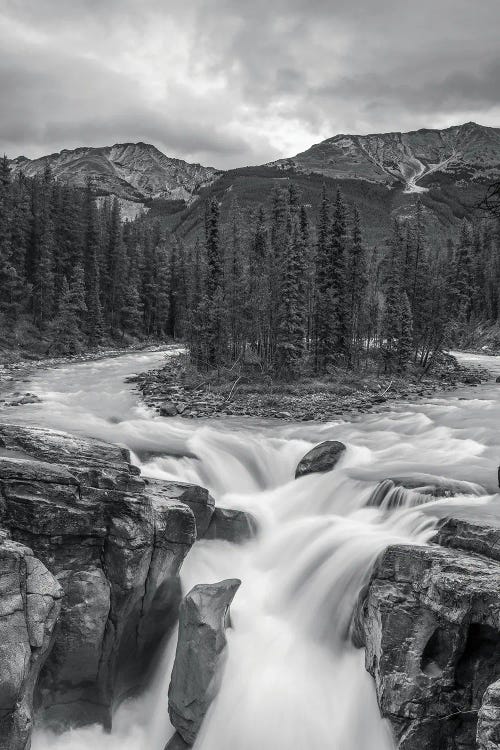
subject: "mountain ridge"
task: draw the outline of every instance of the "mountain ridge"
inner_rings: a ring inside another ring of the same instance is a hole
[[[74,149],[66,149],[34,159],[29,159],[23,156],[17,157],[10,162],[14,174],[21,172],[31,177],[39,175],[49,166],[55,178],[66,184],[82,186],[91,178],[95,192],[99,195],[115,195],[122,200],[144,204],[154,199],[181,200],[188,204],[192,201],[198,190],[213,181],[222,172],[213,168],[167,156],[154,145],[140,141],[136,143],[129,142],[112,144],[112,146],[92,147],[81,146]]]
[[[442,129],[423,128],[406,132],[395,131],[363,135],[351,134],[338,134],[314,145],[293,157],[272,161],[267,165],[285,170],[294,169],[300,172],[321,174],[338,179],[358,179],[386,184],[390,189],[403,183],[405,192],[423,192],[429,189],[426,181],[432,174],[441,173],[454,177],[458,180],[494,180],[500,176],[500,129],[471,122]]]

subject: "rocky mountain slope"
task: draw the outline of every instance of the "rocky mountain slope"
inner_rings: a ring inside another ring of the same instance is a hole
[[[189,203],[200,187],[208,185],[220,174],[217,170],[166,156],[154,146],[140,142],[120,144],[99,148],[90,148],[84,147],[73,150],[65,150],[33,160],[21,156],[13,160],[11,164],[14,174],[21,172],[31,177],[41,174],[49,166],[57,180],[69,185],[84,186],[88,178],[92,179],[96,193],[102,195],[113,194],[124,200],[144,204],[153,199],[180,200]]]
[[[406,133],[397,132],[362,136],[358,135],[337,135],[311,147],[306,151],[294,157],[273,162],[272,166],[309,173],[313,172],[337,179],[356,179],[383,184],[389,187],[403,187],[405,192],[424,192],[432,183],[439,183],[439,175],[449,175],[455,182],[492,181],[500,177],[500,129],[487,127],[470,122],[442,130],[423,129]]]
[[[318,205],[324,183],[332,197],[339,187],[348,203],[356,203],[363,217],[365,240],[370,246],[384,242],[394,218],[404,218],[414,214],[416,194],[420,194],[436,243],[455,237],[463,217],[473,217],[489,183],[500,178],[500,129],[483,126],[471,122],[441,130],[424,129],[412,132],[365,135],[336,135],[291,158],[277,160],[265,165],[235,169],[226,172],[168,157],[151,145],[140,143],[117,144],[110,147],[67,150],[33,160],[19,157],[11,162],[14,174],[22,172],[30,176],[40,174],[48,165],[57,179],[67,184],[84,185],[91,176],[97,195],[118,195],[124,216],[132,218],[145,206],[151,208],[151,216],[162,219],[167,227],[191,241],[204,233],[204,200],[214,196],[220,201],[222,221],[226,221],[236,199],[243,212],[268,202],[275,187],[295,181],[304,204]]]

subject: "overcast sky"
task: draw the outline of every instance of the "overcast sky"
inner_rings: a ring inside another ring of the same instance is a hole
[[[10,156],[25,155],[31,157],[81,145],[97,146],[139,140],[155,143],[165,154],[223,168],[253,164],[292,155],[325,138],[344,132],[364,133],[446,126],[471,120],[500,127],[500,0],[0,0],[0,148]]]

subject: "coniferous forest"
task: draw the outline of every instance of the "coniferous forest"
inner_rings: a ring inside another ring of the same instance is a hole
[[[363,240],[363,217],[354,205],[346,205],[340,192],[329,196],[325,189],[319,206],[304,205],[293,182],[275,190],[270,203],[255,211],[244,211],[234,202],[230,219],[222,224],[216,199],[206,203],[205,235],[189,246],[146,215],[132,221],[122,221],[118,199],[95,199],[91,183],[84,189],[64,186],[54,180],[49,170],[41,178],[12,177],[5,157],[1,165],[0,206],[0,309],[3,345],[22,343],[25,338],[39,339],[41,355],[72,354],[105,345],[146,340],[180,340],[188,342],[192,362],[201,371],[247,363],[278,379],[292,380],[304,374],[326,375],[332,367],[370,368],[402,374],[415,365],[428,369],[439,350],[462,341],[480,322],[496,322],[499,316],[498,220],[479,214],[475,224],[464,221],[457,240],[437,249],[430,243],[425,210],[417,198],[413,217],[395,224],[384,246],[368,247]]]

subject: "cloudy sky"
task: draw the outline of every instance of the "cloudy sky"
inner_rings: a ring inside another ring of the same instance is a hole
[[[296,153],[325,138],[341,132],[364,133],[446,126],[470,120],[500,127],[500,4],[497,0],[0,0],[0,148],[10,156],[22,154],[32,157],[80,145],[100,145],[139,140],[153,143],[167,154],[223,168],[263,162]]]

